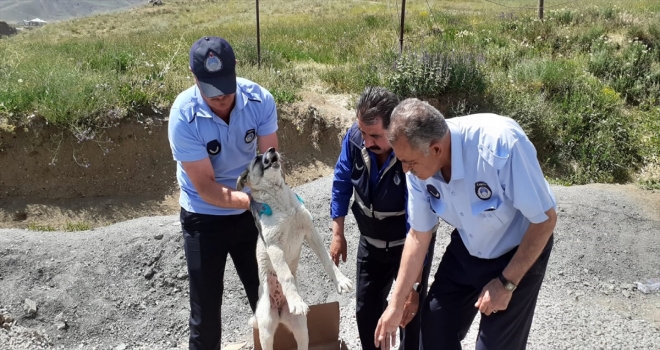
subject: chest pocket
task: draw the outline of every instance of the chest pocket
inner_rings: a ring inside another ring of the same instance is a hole
[[[499,196],[493,196],[487,200],[480,200],[472,204],[471,208],[472,210],[472,214],[479,225],[485,229],[498,230],[509,224],[514,214],[514,210],[503,202]]]
[[[433,212],[439,215],[441,215],[445,213],[447,209],[447,205],[439,198],[435,198],[434,196],[427,196],[427,201],[429,202],[430,208]]]

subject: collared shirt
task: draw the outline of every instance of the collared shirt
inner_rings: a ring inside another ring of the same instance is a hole
[[[341,151],[335,167],[332,191],[332,198],[330,207],[332,220],[339,217],[347,216],[350,200],[353,195],[353,186],[351,180],[351,174],[354,162],[350,150],[350,132],[347,132],[343,139]],[[371,162],[371,167],[369,183],[371,191],[375,190],[379,180],[382,176],[387,166],[395,155],[393,150],[383,164],[379,169],[375,153],[367,149]],[[404,201],[408,203],[407,192],[405,190]],[[410,227],[409,221],[406,226],[407,232]]]
[[[235,190],[237,179],[257,153],[257,137],[272,134],[278,129],[276,107],[272,96],[269,91],[255,83],[243,78],[237,78],[237,88],[235,98],[235,106],[230,114],[229,125],[213,113],[200,94],[198,87],[194,85],[178,95],[172,106],[169,119],[168,135],[173,157],[177,162],[177,179],[181,189],[179,204],[188,211],[202,214],[223,215],[241,214],[244,210],[223,208],[207,203],[202,199],[183,169],[181,162],[197,161],[208,157],[211,161],[217,182]],[[243,192],[248,192],[249,188],[244,188]]]
[[[428,231],[437,223],[439,217],[457,229],[470,254],[476,257],[489,259],[498,257],[519,245],[530,223],[539,223],[548,219],[546,211],[556,207],[556,199],[537,161],[535,148],[518,123],[510,118],[488,113],[446,119],[451,135],[451,177],[449,183],[438,173],[424,181],[408,172],[406,176],[409,195],[409,218],[411,226],[417,231]]]

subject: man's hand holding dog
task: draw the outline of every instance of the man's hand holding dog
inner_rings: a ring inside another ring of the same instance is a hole
[[[249,202],[249,209],[252,213],[255,218],[258,218],[260,213],[263,209],[264,207],[263,203],[262,203],[255,201],[251,194],[248,194]]]
[[[332,259],[336,266],[338,266],[340,258],[342,258],[343,262],[346,262],[347,256],[347,245],[346,240],[344,234],[344,217],[339,217],[335,219],[334,218],[332,227],[333,233],[333,237],[330,248],[330,254]]]

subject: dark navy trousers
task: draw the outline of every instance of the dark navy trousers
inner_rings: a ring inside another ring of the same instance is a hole
[[[244,287],[253,314],[257,305],[259,281],[256,254],[256,246],[258,234],[252,215],[248,210],[244,214],[223,216],[192,213],[181,208],[180,218],[183,234],[185,252],[189,277],[190,311],[189,325],[190,329],[189,350],[219,350],[221,343],[221,309],[224,286],[223,282],[227,255],[231,256],[238,275]]]
[[[367,243],[363,236],[360,237],[357,255],[356,306],[356,320],[360,339],[363,350],[373,350],[377,349],[374,345],[374,335],[378,321],[388,304],[387,298],[394,280],[397,276],[401,260],[403,245],[389,248],[379,248]],[[428,279],[432,262],[436,237],[435,232],[429,246],[427,262],[423,269],[421,282],[422,290],[419,296],[419,304],[417,313],[404,329],[400,329],[400,350],[420,350],[420,311],[427,293]]]
[[[470,255],[456,230],[451,235],[451,240],[442,258],[422,310],[422,344],[424,350],[461,350],[460,342],[464,339],[478,311],[474,305],[477,301],[483,287],[502,272],[516,252],[517,248],[495,259],[480,259]],[[534,314],[537,299],[547,266],[554,240],[552,235],[542,253],[523,278],[514,292],[506,310],[502,310],[488,316],[482,314],[475,350],[520,350],[525,349]]]

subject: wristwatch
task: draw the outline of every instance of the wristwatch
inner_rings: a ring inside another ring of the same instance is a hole
[[[498,276],[498,277],[500,281],[503,285],[506,290],[513,292],[517,287],[516,285],[509,281],[504,277],[502,273]]]
[[[413,290],[418,293],[420,293],[422,288],[421,284],[419,282],[415,282],[413,285]]]

